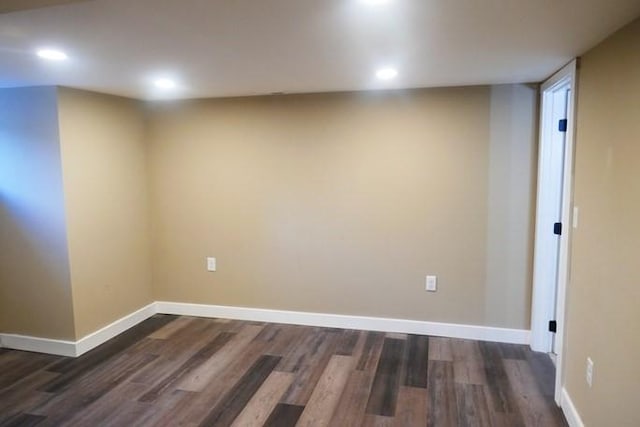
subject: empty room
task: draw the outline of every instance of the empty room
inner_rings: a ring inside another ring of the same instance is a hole
[[[640,155],[640,0],[0,0],[0,426],[345,426],[640,427]]]

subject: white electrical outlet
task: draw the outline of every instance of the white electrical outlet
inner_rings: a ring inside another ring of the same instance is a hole
[[[216,270],[216,258],[212,257],[207,257],[207,270],[211,272],[215,272]]]
[[[578,227],[579,213],[579,208],[578,206],[574,206],[573,211],[572,225],[574,229],[577,229]]]
[[[431,292],[436,292],[437,290],[437,276],[433,276],[427,275],[426,278],[425,290]]]
[[[586,373],[586,380],[589,387],[592,387],[593,377],[594,364],[591,358],[587,358]]]

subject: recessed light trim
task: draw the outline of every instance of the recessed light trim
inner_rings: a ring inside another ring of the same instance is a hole
[[[36,51],[37,56],[43,59],[54,61],[63,61],[68,59],[68,55],[64,52],[60,50],[48,48],[43,48]]]
[[[398,71],[394,68],[388,67],[389,68],[385,68],[379,69],[376,73],[376,77],[380,80],[386,81],[395,79],[398,75]]]
[[[156,88],[168,90],[177,88],[177,83],[173,80],[168,78],[157,78],[159,79],[155,79],[153,83]]]

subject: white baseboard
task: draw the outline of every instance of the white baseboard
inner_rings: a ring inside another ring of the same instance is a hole
[[[530,331],[524,330],[399,319],[278,310],[169,302],[154,302],[76,341],[69,341],[10,334],[0,334],[0,346],[12,349],[45,353],[71,357],[77,357],[100,345],[157,313],[231,319],[324,327],[416,334],[518,344],[529,344]]]
[[[59,340],[12,334],[0,334],[0,346],[7,348],[18,350],[45,353],[70,357],[77,357],[104,343],[150,317],[156,314],[156,304],[152,303],[148,305],[76,341]]]
[[[76,357],[76,343],[72,341],[51,339],[28,336],[12,334],[0,334],[0,341],[1,347],[17,350],[43,353],[71,357]]]
[[[154,302],[126,316],[121,318],[97,331],[90,334],[82,338],[76,342],[76,356],[79,356],[102,344],[134,326],[149,318],[157,313],[156,308],[156,303]]]
[[[570,427],[584,427],[584,424],[566,389],[567,388],[562,388],[560,405],[567,421]]]
[[[513,329],[422,321],[360,316],[317,313],[238,307],[169,302],[156,302],[156,309],[157,313],[243,320],[314,326],[402,333],[407,333],[436,336],[520,344],[528,344],[530,332],[526,330]]]

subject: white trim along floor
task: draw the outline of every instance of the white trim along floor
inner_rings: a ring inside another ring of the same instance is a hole
[[[81,355],[156,314],[168,314],[267,322],[313,326],[415,334],[518,344],[529,344],[530,331],[526,330],[433,322],[387,318],[278,310],[170,302],[154,302],[76,341],[59,340],[11,334],[0,334],[0,347],[74,357]]]

